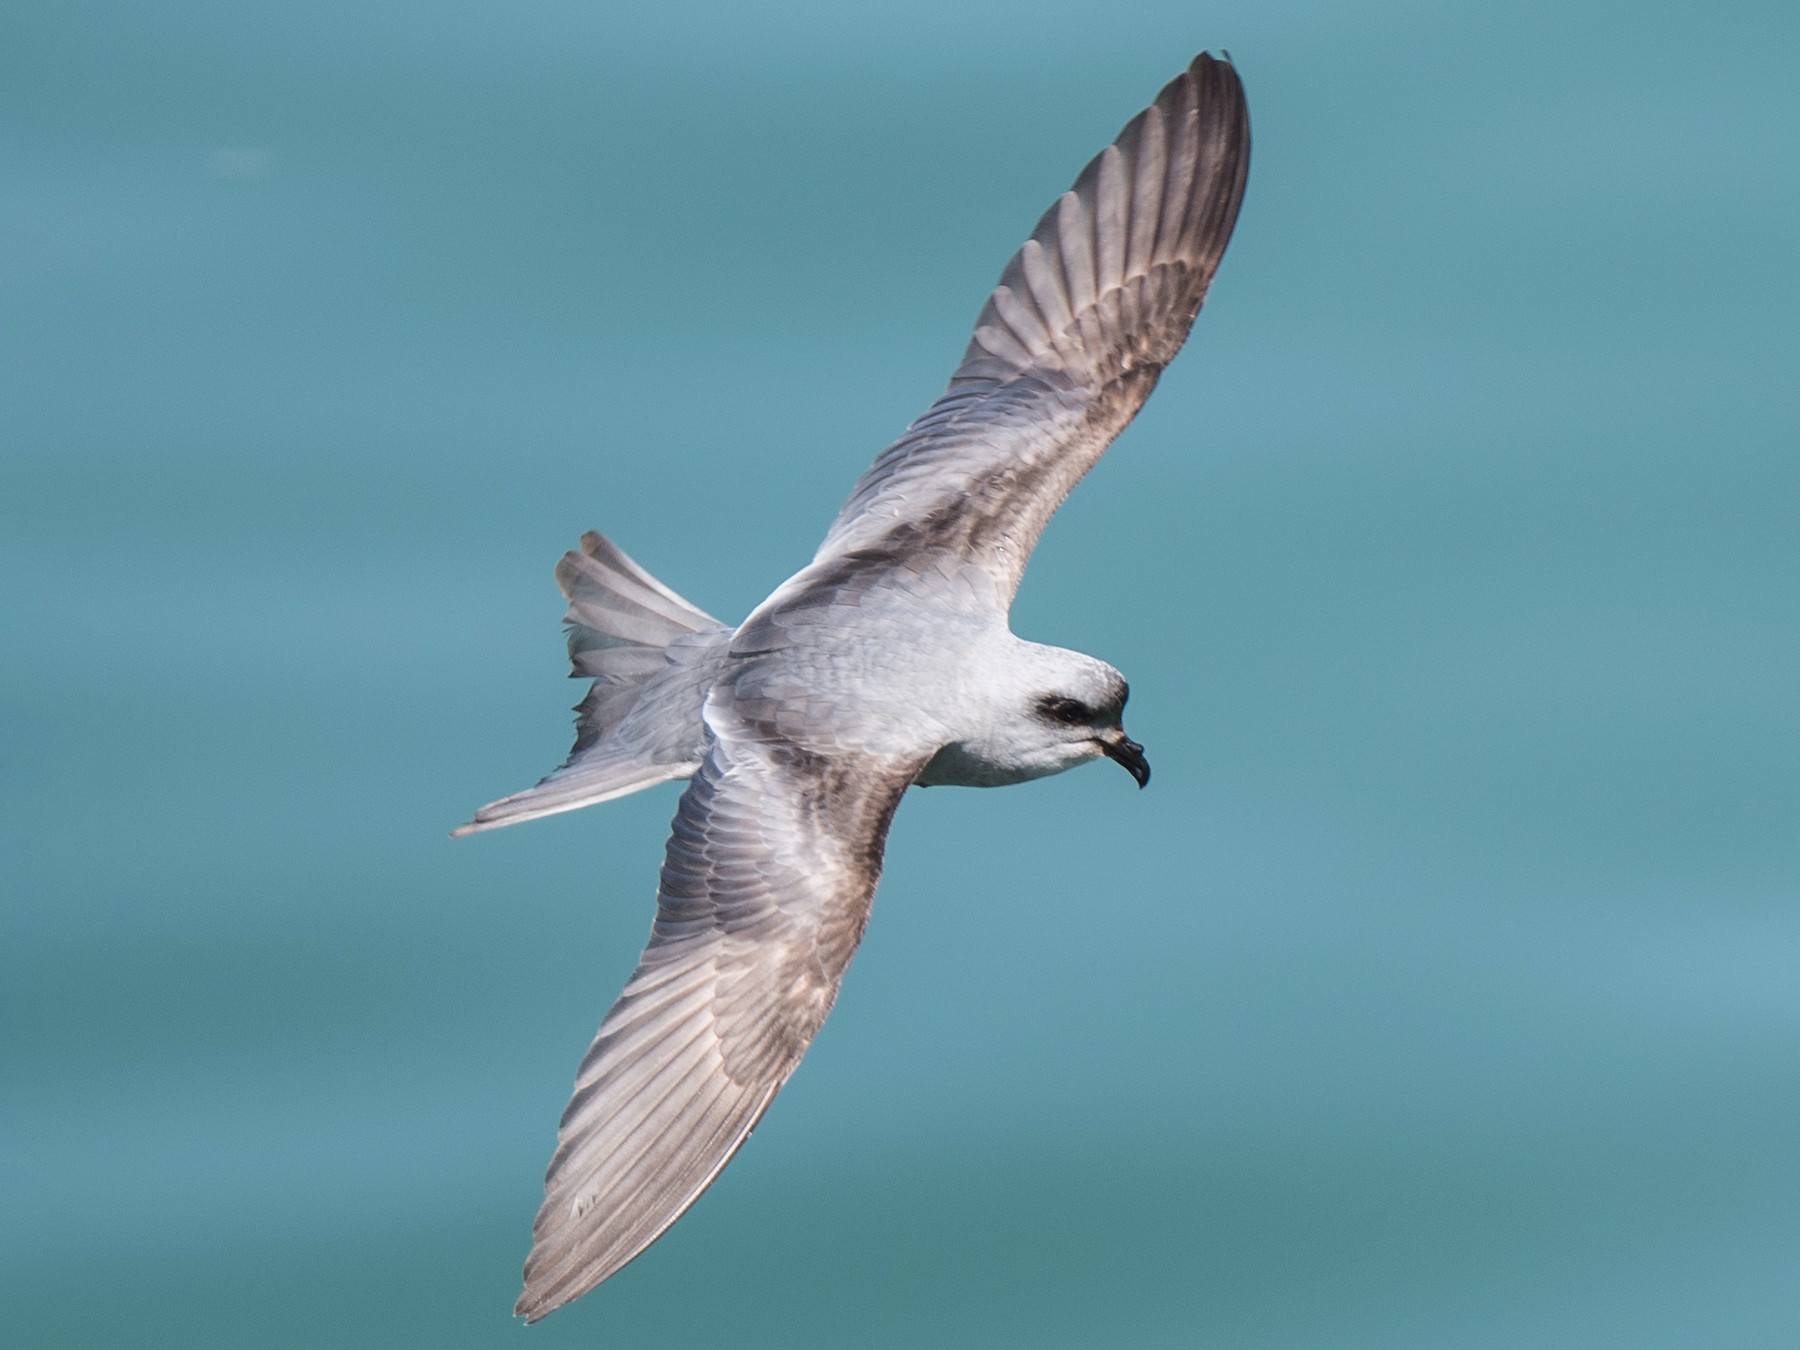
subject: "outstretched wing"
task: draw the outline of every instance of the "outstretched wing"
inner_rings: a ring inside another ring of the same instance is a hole
[[[707,710],[714,738],[705,762],[680,802],[661,877],[658,914],[638,968],[606,1018],[577,1075],[575,1092],[563,1116],[516,1311],[533,1321],[597,1285],[645,1249],[697,1199],[732,1156],[793,1070],[825,1018],[866,924],[892,812],[921,764],[860,757],[821,758],[760,733],[715,698]]]
[[[843,577],[845,564],[904,565],[924,573],[934,554],[976,564],[991,576],[1001,606],[1009,604],[1030,554],[1051,514],[1135,414],[1188,334],[1233,230],[1249,164],[1249,121],[1241,84],[1231,65],[1203,53],[1103,150],[1047,213],[1002,274],[946,393],[864,474],[811,565],[791,585]]]

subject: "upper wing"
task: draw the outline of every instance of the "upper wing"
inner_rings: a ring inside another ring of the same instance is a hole
[[[992,576],[1002,605],[1009,604],[1030,553],[1051,514],[1137,411],[1187,336],[1229,239],[1241,201],[1249,160],[1249,122],[1241,84],[1231,65],[1203,53],[1083,171],[1005,268],[946,393],[863,475],[808,571],[840,579],[846,558],[879,564],[938,553],[975,563]]]
[[[662,873],[657,919],[637,970],[599,1029],[562,1120],[516,1311],[533,1321],[592,1288],[640,1253],[687,1209],[730,1159],[793,1070],[828,1012],[867,921],[891,814],[920,765],[861,757],[823,759],[764,736],[715,700],[707,714],[715,736],[706,760],[680,802]]]

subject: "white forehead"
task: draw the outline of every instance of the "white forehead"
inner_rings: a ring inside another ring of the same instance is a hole
[[[1126,686],[1123,676],[1109,664],[1079,652],[1034,644],[1022,644],[1015,669],[1029,692],[1037,694],[1053,694],[1075,698],[1093,707],[1104,707],[1123,699]]]

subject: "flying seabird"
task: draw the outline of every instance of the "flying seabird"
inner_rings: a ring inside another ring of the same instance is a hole
[[[1185,340],[1234,228],[1248,170],[1250,125],[1234,67],[1203,52],[1087,166],[1004,269],[945,393],[863,475],[812,560],[734,628],[693,607],[596,532],[558,563],[574,674],[592,678],[568,761],[536,786],[481,808],[462,835],[599,803],[672,779],[690,779],[672,825],[649,945],[581,1064],[548,1171],[516,1313],[534,1321],[593,1288],[650,1246],[715,1179],[792,1073],[828,1013],[869,916],[891,818],[909,785],[999,786],[1046,776],[1105,755],[1145,785],[1150,765],[1121,725],[1128,685],[1116,669],[1088,655],[1020,640],[1008,628],[1009,607],[1047,519],[1135,414]]]

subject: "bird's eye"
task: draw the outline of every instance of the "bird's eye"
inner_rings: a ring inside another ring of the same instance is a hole
[[[1041,702],[1040,709],[1045,716],[1057,722],[1072,725],[1091,720],[1093,713],[1086,705],[1074,699],[1058,697],[1048,697]]]

